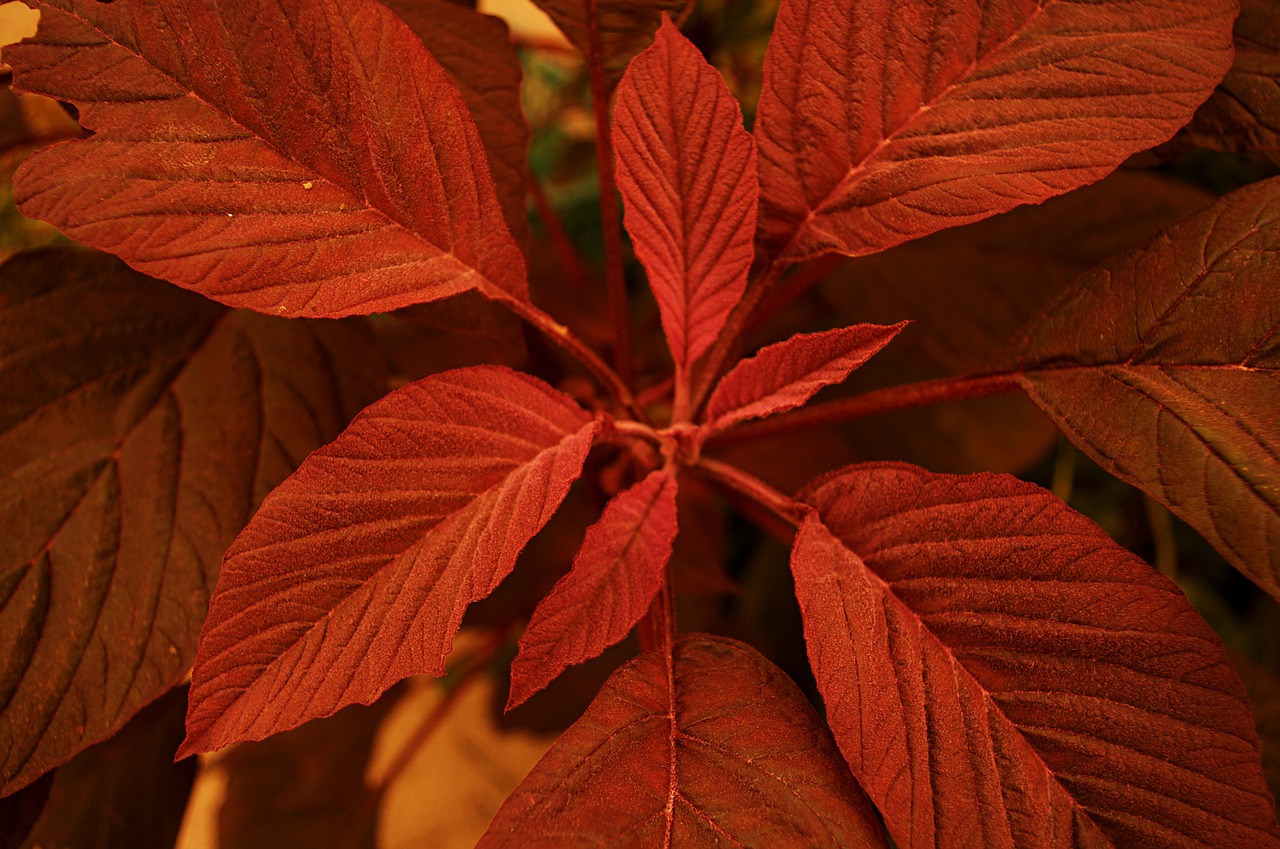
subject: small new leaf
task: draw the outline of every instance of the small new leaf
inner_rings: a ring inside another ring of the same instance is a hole
[[[512,668],[508,709],[515,707],[551,682],[568,666],[591,659],[624,637],[646,612],[664,580],[676,533],[676,477],[656,470],[640,482],[611,500],[599,521],[589,529],[570,571],[537,607],[520,641],[519,652]]]

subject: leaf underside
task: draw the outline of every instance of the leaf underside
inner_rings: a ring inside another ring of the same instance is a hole
[[[1280,398],[1280,307],[1275,282],[1280,274],[1280,178],[1242,188],[1163,232],[1150,242],[1087,273],[1025,328],[1015,346],[1025,390],[1073,441],[1111,473],[1149,493],[1205,536],[1229,561],[1271,595],[1280,599]]]
[[[1003,475],[936,475],[906,464],[868,464],[833,473],[801,496],[817,509],[797,534],[792,563],[809,652],[831,727],[850,765],[902,847],[1125,847],[1280,846],[1272,801],[1262,780],[1257,737],[1244,693],[1217,637],[1170,581],[1110,541],[1104,532],[1044,490]]]
[[[92,137],[49,147],[24,162],[15,179],[15,195],[24,214],[46,220],[80,242],[117,254],[135,268],[236,307],[289,316],[333,317],[390,310],[474,289],[494,298],[525,298],[524,261],[505,225],[479,137],[462,97],[410,28],[375,0],[225,0],[173,0],[164,4],[86,0],[35,0],[43,15],[37,37],[4,51],[22,89],[74,103]]]
[[[371,703],[396,682],[415,673],[444,674],[443,662],[467,605],[488,595],[512,568],[521,549],[549,519],[578,475],[598,425],[568,397],[537,380],[502,367],[472,367],[439,374],[402,387],[366,409],[337,439],[307,459],[292,476],[272,493],[228,552],[201,637],[193,677],[187,739],[179,755],[265,737],[355,703]]]
[[[844,766],[826,729],[796,686],[782,672],[749,647],[729,639],[698,635],[679,638],[669,656],[661,651],[644,654],[613,674],[584,716],[560,738],[498,811],[477,849],[509,847],[720,847],[724,846],[886,849],[880,822]]]
[[[1230,71],[1209,99],[1196,113],[1183,134],[1198,144],[1215,149],[1238,152],[1257,151],[1280,151],[1280,6],[1271,0],[1241,0],[1241,13],[1235,24],[1235,59]]]
[[[223,309],[199,297],[137,274],[108,257],[81,251],[22,255],[0,269],[0,475],[0,646],[0,763],[3,793],[12,792],[86,747],[115,733],[135,711],[179,682],[194,658],[198,629],[217,574],[220,557],[261,499],[312,451],[333,437],[379,390],[384,377],[366,329],[347,322],[292,322]]]
[[[766,58],[757,127],[762,192],[760,237],[772,254],[796,262],[828,252],[862,255],[1028,203],[1034,203],[1100,179],[1130,155],[1169,139],[1205,99],[1230,66],[1235,0],[1133,0],[1113,3],[1007,0],[939,0],[935,2],[783,0]]]

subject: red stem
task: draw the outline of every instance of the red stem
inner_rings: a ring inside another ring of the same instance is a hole
[[[703,456],[693,468],[707,477],[759,505],[789,526],[798,527],[809,508],[782,493],[750,474],[728,463]]]
[[[553,248],[570,284],[581,292],[587,291],[589,286],[589,276],[579,253],[567,236],[555,210],[538,180],[531,176],[528,182],[530,191],[538,217],[546,229]]]
[[[736,354],[750,326],[751,317],[776,283],[783,270],[781,265],[770,262],[755,282],[747,288],[742,299],[730,315],[712,348],[703,356],[694,372],[688,408],[689,415],[696,415],[730,357]]]
[[[610,317],[614,336],[613,358],[615,370],[625,384],[629,385],[632,379],[629,313],[624,271],[620,221],[618,211],[610,117],[596,4],[596,0],[584,0],[588,32],[588,63],[596,130],[596,159],[598,172],[605,261],[605,273]]]
[[[1021,388],[1015,373],[996,374],[942,378],[880,389],[850,398],[815,405],[769,419],[752,421],[712,436],[708,441],[709,445],[720,446],[765,438],[882,413],[892,412],[919,406],[974,398],[1017,391]]]

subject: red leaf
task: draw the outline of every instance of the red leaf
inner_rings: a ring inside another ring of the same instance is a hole
[[[1170,138],[1207,96],[1229,67],[1235,0],[1135,0],[1103,3],[940,0],[783,0],[767,55],[756,133],[761,152],[762,238],[783,260],[797,261],[830,252],[861,256],[949,227],[974,221],[1025,203],[1035,203],[1102,178],[1130,155]]]
[[[743,129],[741,111],[719,75],[665,17],[653,44],[632,62],[618,88],[613,132],[617,158],[617,180],[626,210],[625,223],[657,300],[664,330],[678,371],[682,373],[712,344],[743,293],[752,259],[757,193],[755,153],[751,136]]]
[[[1111,473],[1145,490],[1202,533],[1227,559],[1269,593],[1280,599],[1280,420],[1280,299],[1275,297],[1280,251],[1280,178],[1243,188],[1170,228],[1144,246],[1088,272],[1026,328],[1013,350],[1021,352],[1022,383],[1030,395],[1077,445]]]
[[[507,709],[515,707],[546,686],[568,666],[588,660],[625,637],[646,612],[662,584],[676,534],[676,478],[656,470],[639,483],[612,499],[598,522],[590,528],[574,560],[572,571],[559,581],[534,612],[520,642],[519,653],[513,665]]]
[[[96,135],[41,150],[18,170],[15,193],[25,214],[48,220],[76,239],[119,255],[136,268],[229,304],[274,314],[334,317],[394,309],[475,288],[492,298],[525,298],[524,262],[502,220],[482,146],[461,96],[407,25],[374,0],[222,0],[172,0],[163,4],[77,0],[37,0],[43,16],[37,38],[4,51],[23,89],[77,103],[83,125]]]
[[[547,14],[567,38],[590,62],[599,61],[603,72],[606,92],[612,92],[631,59],[648,46],[664,14],[674,15],[678,22],[684,19],[693,5],[693,0],[534,0],[535,4]]]
[[[520,95],[523,70],[505,21],[449,0],[380,0],[411,27],[462,94],[488,155],[488,162],[507,225],[519,244],[527,246],[530,239],[526,202],[530,132],[522,110]]]
[[[738,363],[719,383],[709,399],[706,415],[708,434],[720,431],[747,419],[772,415],[801,406],[823,388],[840,382],[893,339],[908,323],[902,322],[891,326],[863,324],[810,334],[798,334],[785,341],[763,348],[755,355]]]
[[[660,651],[642,655],[612,675],[586,713],[553,746],[500,809],[476,849],[585,846],[652,847],[792,846],[856,849],[886,846],[880,823],[846,769],[819,718],[787,676],[746,645],[722,638],[695,636],[679,639],[670,658]]]
[[[109,257],[78,250],[23,255],[0,268],[0,533],[0,795],[6,795],[120,729],[134,713],[182,680],[194,659],[199,626],[223,553],[265,493],[285,478],[308,453],[332,438],[379,389],[383,374],[364,323],[288,321],[224,309],[198,296],[136,274]]]
[[[903,849],[926,847],[1126,847],[1280,846],[1272,804],[1261,777],[1258,744],[1247,701],[1220,642],[1173,583],[1110,541],[1103,531],[1043,490],[1007,475],[941,476],[902,463],[854,466],[820,481],[803,497],[817,509],[797,534],[792,562],[810,656],[836,740]]]
[[[227,554],[201,637],[193,678],[187,737],[180,756],[267,736],[356,703],[369,704],[396,682],[415,673],[444,674],[443,662],[467,605],[488,595],[510,571],[521,549],[552,515],[580,471],[598,424],[569,398],[535,379],[500,367],[474,367],[439,374],[401,388],[365,410],[336,441],[311,455],[295,473],[271,494]]]
[[[1235,57],[1231,70],[1210,98],[1197,112],[1185,130],[1185,135],[1198,144],[1221,150],[1241,152],[1260,150],[1280,150],[1280,6],[1272,0],[1241,0],[1241,11],[1234,28]]]

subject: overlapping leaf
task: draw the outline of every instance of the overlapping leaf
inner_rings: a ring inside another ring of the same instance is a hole
[[[721,77],[665,17],[652,45],[633,61],[619,86],[614,115],[614,144],[618,155],[617,180],[625,205],[625,222],[658,303],[664,332],[680,374],[712,344],[743,293],[753,256],[753,236],[758,191],[753,140],[743,128],[741,112]]]
[[[949,226],[971,222],[1025,203],[1034,203],[1101,178],[1130,155],[1167,139],[1189,119],[1230,66],[1234,0],[1134,0],[1104,3],[941,0],[935,2],[784,0],[768,51],[757,126],[762,189],[761,236],[770,250],[793,262],[831,251],[853,255],[872,253]]]
[[[415,673],[444,674],[443,662],[467,605],[489,594],[510,571],[521,549],[552,515],[579,474],[597,423],[568,397],[537,380],[501,367],[473,367],[442,373],[405,386],[365,410],[337,440],[313,454],[266,501],[227,554],[201,638],[193,678],[185,754],[267,736],[356,703],[370,703],[396,682]]]
[[[76,103],[91,138],[50,147],[29,159],[18,172],[15,192],[24,213],[53,223],[73,238],[117,254],[135,268],[230,304],[273,314],[332,317],[389,310],[475,288],[496,298],[525,298],[524,262],[504,223],[482,146],[462,97],[406,24],[375,0],[175,0],[161,4],[88,0],[40,0],[41,22],[37,38],[5,51],[21,88]]]
[[[522,111],[520,93],[523,71],[506,24],[500,19],[448,0],[381,0],[416,32],[463,96],[487,152],[489,165],[507,225],[519,244],[527,246],[530,236],[525,201],[529,176],[527,159],[530,133]]]
[[[709,399],[706,416],[708,432],[722,430],[746,419],[771,415],[801,406],[822,388],[840,382],[891,341],[907,324],[903,322],[890,326],[869,325],[863,324],[810,334],[798,334],[783,342],[768,346],[735,366],[720,382]]]
[[[1244,694],[1218,639],[1170,581],[1110,541],[1103,532],[1044,490],[1006,476],[940,476],[902,463],[854,466],[819,482],[803,497],[817,509],[797,535],[792,562],[811,660],[836,739],[859,780],[884,816],[892,836],[905,849],[925,847],[1138,847],[1280,846],[1273,805],[1261,775],[1257,737]]]
[[[1195,142],[1212,148],[1238,152],[1256,150],[1280,150],[1280,5],[1270,0],[1241,0],[1241,13],[1235,24],[1235,58],[1231,70],[1209,99],[1196,113],[1184,133]]]
[[[538,605],[520,642],[519,653],[513,665],[508,708],[518,705],[556,678],[568,666],[588,660],[625,637],[646,612],[662,584],[676,534],[676,479],[663,471],[654,471],[639,483],[612,499],[598,522],[589,528],[571,570]]]
[[[9,793],[120,728],[138,709],[182,680],[194,657],[197,635],[222,554],[261,498],[313,450],[332,438],[381,387],[380,363],[368,354],[372,339],[358,324],[287,321],[228,311],[196,296],[136,274],[109,257],[82,252],[22,255],[0,269],[0,503],[0,756],[2,792]]]
[[[598,61],[604,75],[606,92],[612,92],[632,58],[648,46],[665,13],[671,15],[678,21],[684,18],[693,4],[692,0],[534,0],[535,4],[544,10],[565,36],[590,62]]]
[[[1280,301],[1275,284],[1280,271],[1280,179],[1247,186],[1165,231],[1151,242],[1086,274],[1026,328],[1016,346],[1022,382],[1029,394],[1079,446],[1111,473],[1147,491],[1203,534],[1233,564],[1271,594],[1280,598],[1280,379]]]
[[[796,686],[778,669],[753,650],[732,640],[698,635],[679,639],[670,655],[659,651],[643,655],[612,675],[585,715],[553,745],[495,816],[478,849],[509,847],[713,847],[726,846],[868,849],[887,846],[875,814],[851,778],[822,723]]]

